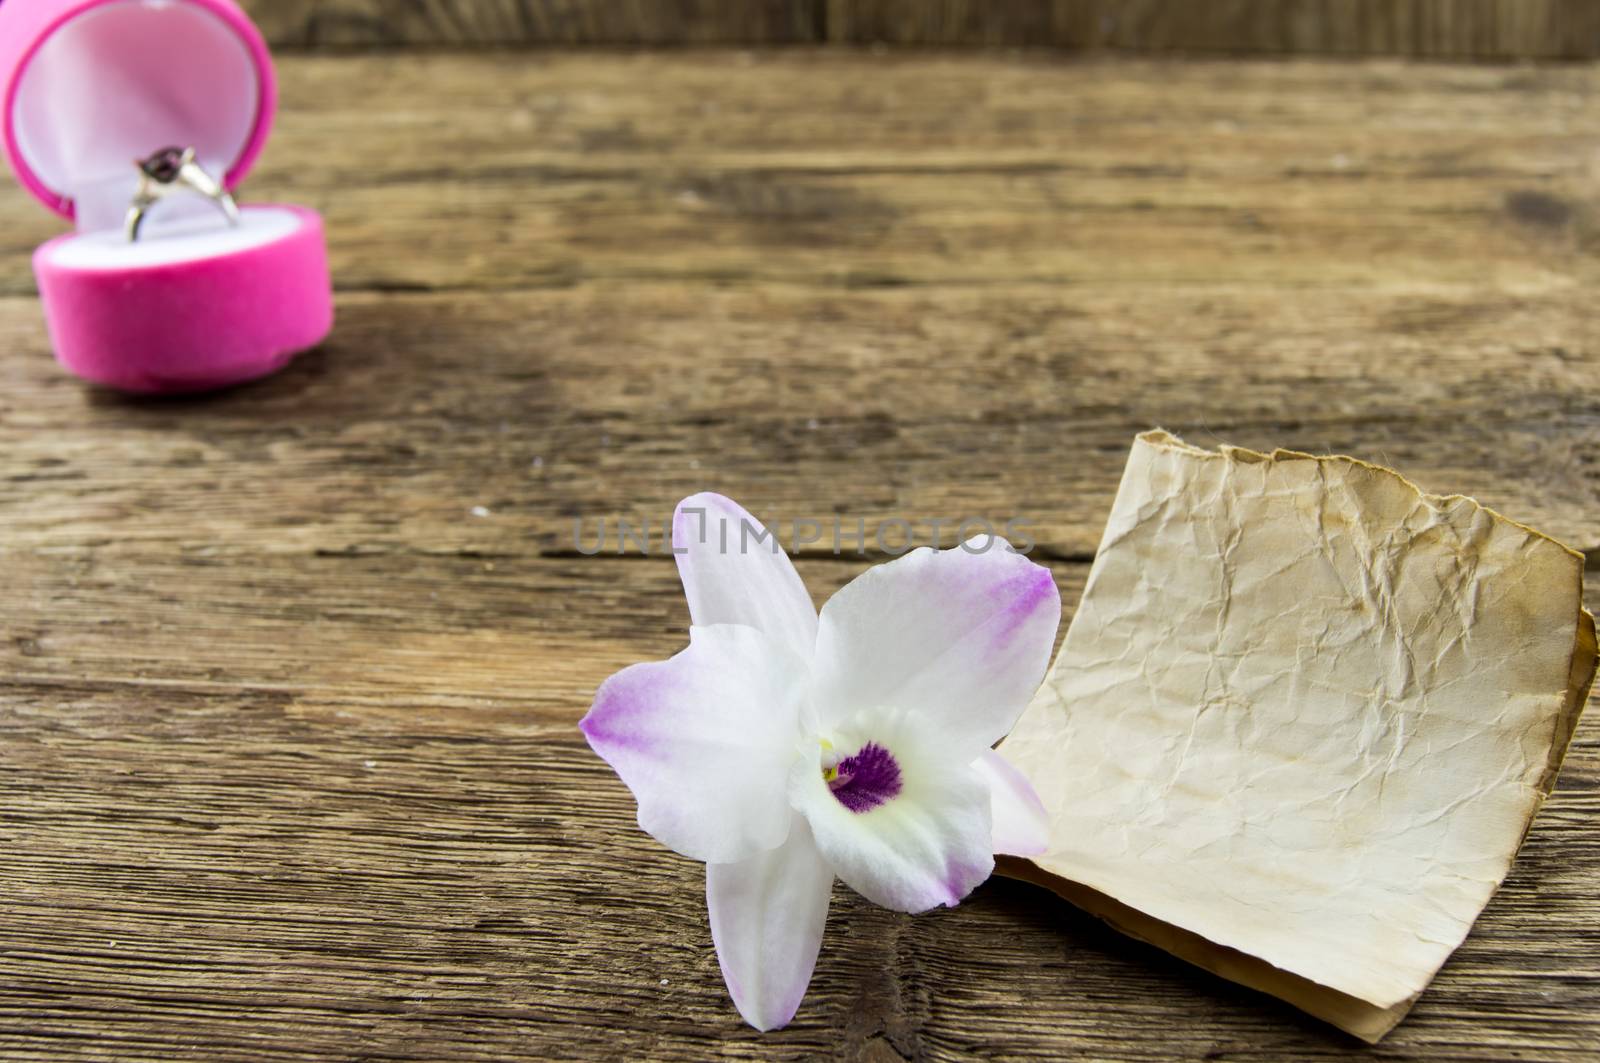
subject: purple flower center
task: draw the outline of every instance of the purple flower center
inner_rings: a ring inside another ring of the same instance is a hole
[[[886,748],[869,741],[857,753],[839,762],[827,784],[834,795],[846,808],[855,813],[863,813],[884,803],[899,794],[902,788],[901,772],[894,757]]]

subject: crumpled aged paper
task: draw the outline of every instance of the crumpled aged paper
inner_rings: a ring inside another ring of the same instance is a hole
[[[1118,927],[1220,975],[1269,992],[1372,1042],[1396,1025],[1472,925],[1502,879],[1558,770],[1596,669],[1595,621],[1581,606],[1583,556],[1466,498],[1427,496],[1394,472],[1347,458],[1195,448],[1164,432],[1150,432],[1134,445],[1084,596],[1048,678],[1002,750],[1033,780],[1051,816],[1051,849],[1033,861],[1008,861],[1001,871],[1045,884]]]

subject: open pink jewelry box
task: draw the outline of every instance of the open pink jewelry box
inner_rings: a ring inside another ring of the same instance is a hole
[[[310,209],[286,205],[241,205],[232,220],[211,198],[186,194],[161,198],[137,224],[128,213],[145,186],[139,162],[167,148],[191,149],[200,176],[215,175],[218,195],[243,181],[266,141],[276,109],[276,85],[270,54],[258,30],[233,0],[0,0],[0,142],[18,182],[44,205],[74,223],[75,231],[39,246],[32,261],[57,360],[83,378],[131,392],[186,392],[218,388],[268,375],[325,338],[332,326],[332,300],[322,219]]]

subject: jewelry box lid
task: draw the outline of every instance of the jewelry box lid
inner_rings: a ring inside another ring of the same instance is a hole
[[[265,143],[276,108],[276,82],[269,51],[259,31],[233,0],[0,0],[0,146],[20,183],[41,202],[85,230],[119,226],[139,177],[134,162],[166,147],[194,148],[200,163],[230,190],[243,180]]]

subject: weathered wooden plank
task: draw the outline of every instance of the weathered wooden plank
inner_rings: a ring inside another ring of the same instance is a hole
[[[646,3],[606,0],[246,0],[245,5],[274,45],[290,47],[754,44],[775,45],[825,41],[975,47],[996,45],[1140,51],[1210,51],[1285,54],[1393,55],[1462,58],[1586,58],[1600,54],[1600,12],[1587,0],[1247,0],[1199,4],[1178,0],[1033,0],[999,3],[976,0],[676,0]]]
[[[1200,4],[1174,0],[1057,0],[1032,3],[986,3],[981,0],[829,0],[826,36],[835,42],[960,46],[989,45],[1165,51],[1289,54],[1386,55],[1444,58],[1588,58],[1600,53],[1600,10],[1586,0],[1429,0],[1401,3],[1390,0],[1240,0]]]
[[[751,44],[782,45],[822,41],[823,0],[544,0],[245,0],[243,5],[272,44],[282,47],[414,46],[621,45]]]
[[[677,499],[708,486],[723,489],[789,530],[796,519],[840,520],[843,545],[856,521],[911,520],[924,543],[938,518],[948,545],[963,518],[1029,521],[1024,531],[1056,557],[1092,554],[1133,434],[1159,424],[1199,441],[1353,454],[1395,466],[1432,491],[1470,495],[1586,549],[1594,549],[1600,487],[1599,310],[1582,288],[1524,292],[1442,285],[1374,292],[1209,287],[1031,287],[841,292],[639,284],[511,294],[347,295],[330,345],[262,384],[204,400],[142,403],[87,389],[55,367],[29,300],[0,302],[0,343],[12,353],[0,406],[0,508],[10,549],[102,553],[155,549],[218,557],[264,553],[469,553],[491,558],[576,552],[578,520],[592,549],[604,518],[614,552],[619,518],[660,528]],[[832,551],[832,531],[808,551]]]
[[[675,279],[846,287],[1039,283],[1191,284],[1223,280],[1295,287],[1440,282],[1536,287],[1567,278],[1594,258],[1597,197],[1590,167],[1600,132],[1600,70],[1415,67],[1397,63],[1054,62],[1047,59],[942,56],[888,60],[824,53],[586,56],[534,55],[309,58],[285,61],[278,133],[242,198],[306,202],[328,214],[336,282],[345,289],[567,286],[592,280]],[[31,291],[28,251],[62,226],[9,184],[0,188],[0,292]]]
[[[631,561],[615,558],[507,559],[261,555],[245,559],[197,559],[171,555],[73,558],[15,553],[7,558],[8,639],[0,645],[0,674],[22,686],[90,684],[160,701],[168,689],[193,697],[242,691],[293,702],[295,714],[334,721],[348,713],[414,733],[444,736],[482,730],[571,744],[577,720],[599,680],[635,660],[671,656],[683,643],[689,621],[671,558]],[[803,568],[820,602],[868,563],[849,558],[808,560]],[[1077,599],[1084,567],[1068,563],[1062,569],[1063,596]]]
[[[725,1000],[706,931],[698,869],[637,832],[628,795],[572,730],[593,686],[610,668],[677,649],[685,618],[670,561],[433,558],[275,557],[217,565],[155,555],[99,561],[37,555],[8,561],[7,624],[39,627],[30,643],[0,642],[0,798],[0,1050],[8,1059],[355,1058],[406,1059],[827,1057],[853,1059],[1033,1056],[1134,1059],[1344,1058],[1351,1043],[1276,1003],[1201,973],[1101,928],[1040,890],[995,881],[958,909],[912,919],[876,909],[839,888],[817,980],[795,1025],[763,1038],[743,1027]],[[1379,1050],[1385,1058],[1582,1060],[1593,1047],[1600,994],[1593,908],[1600,852],[1589,823],[1600,783],[1600,735],[1591,719],[1509,882],[1410,1019]],[[812,560],[801,570],[819,597],[849,578],[860,564]],[[1056,564],[1070,617],[1085,566]]]

